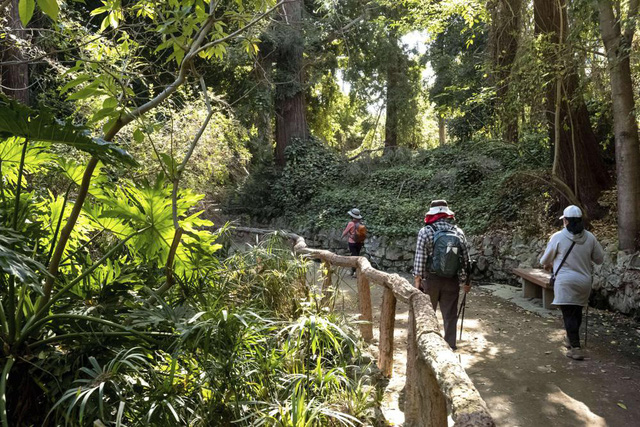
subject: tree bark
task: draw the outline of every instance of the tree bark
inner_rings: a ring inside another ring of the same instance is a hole
[[[293,138],[307,139],[309,135],[308,125],[306,119],[306,110],[304,96],[303,62],[304,42],[301,31],[301,26],[303,18],[303,0],[293,0],[283,4],[280,10],[280,17],[284,28],[282,38],[278,47],[277,62],[277,67],[279,82],[277,86],[275,103],[276,125],[276,164],[283,166],[285,162],[285,150]]]
[[[442,148],[446,143],[446,125],[444,116],[442,114],[438,114],[439,139],[439,144]]]
[[[273,58],[275,54],[273,43],[262,41],[257,55],[254,73],[257,81],[258,101],[255,106],[256,122],[256,143],[250,147],[252,157],[251,161],[253,165],[260,164],[272,157],[274,136],[273,122],[274,104],[273,98],[272,69]]]
[[[616,161],[619,247],[622,250],[633,250],[637,247],[640,217],[640,144],[637,123],[635,117],[635,103],[629,56],[631,49],[634,33],[634,28],[631,24],[623,34],[619,17],[615,17],[611,0],[598,0],[600,28],[607,55],[610,75],[614,125]],[[629,4],[628,19],[632,21],[638,14],[638,0],[631,0]]]
[[[588,217],[593,218],[600,214],[598,199],[602,191],[610,186],[610,178],[601,155],[599,143],[592,129],[587,108],[579,91],[579,78],[574,66],[569,64],[570,54],[566,47],[566,36],[568,32],[568,21],[566,7],[566,0],[534,0],[534,10],[535,32],[546,36],[553,49],[545,54],[547,63],[556,65],[555,75],[560,77],[560,99],[558,99],[558,87],[555,83],[547,85],[546,104],[546,113],[549,130],[549,139],[560,146],[554,147],[554,172],[558,178],[565,182],[585,208]],[[556,131],[556,123],[560,125]]]
[[[398,39],[394,30],[389,30],[389,45],[390,53],[387,62],[386,112],[385,129],[385,141],[384,139],[385,152],[395,149],[398,145],[398,132],[399,118],[398,114],[400,107],[400,99],[402,99],[402,94],[398,92],[401,88],[400,80],[402,71],[399,63],[402,54],[398,45]]]
[[[385,288],[383,295],[382,306],[380,318],[379,341],[379,347],[378,366],[385,378],[391,378],[393,373],[393,366],[394,334],[396,310],[396,299],[391,288]]]
[[[518,129],[518,122],[519,112],[510,98],[510,89],[512,78],[512,70],[518,48],[522,17],[522,0],[492,0],[488,6],[492,16],[488,42],[493,71],[493,83],[496,87],[497,103],[497,111],[500,117],[500,124],[502,137],[506,142],[517,143],[519,134]]]
[[[29,68],[27,63],[6,65],[2,66],[2,72],[3,76],[2,80],[3,90],[7,95],[25,104],[29,104]],[[6,37],[4,39],[2,56],[3,62],[8,61],[24,61],[24,56],[20,46],[17,44],[16,40],[24,40],[26,36],[26,32],[20,19],[18,6],[19,0],[11,0],[10,7],[4,12],[8,19],[8,25],[16,39],[12,40]]]

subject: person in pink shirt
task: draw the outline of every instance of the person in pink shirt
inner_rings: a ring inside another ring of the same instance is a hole
[[[364,242],[359,242],[355,239],[357,238],[356,233],[362,219],[362,216],[358,208],[352,208],[348,213],[351,219],[344,230],[342,234],[342,238],[348,237],[348,243],[351,256],[359,256],[361,250]],[[352,267],[352,271],[351,275],[355,276],[356,269]]]

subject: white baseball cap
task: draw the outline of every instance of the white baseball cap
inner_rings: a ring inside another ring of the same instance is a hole
[[[559,219],[568,218],[581,218],[582,216],[582,211],[579,207],[574,205],[570,205],[564,209],[563,214]]]

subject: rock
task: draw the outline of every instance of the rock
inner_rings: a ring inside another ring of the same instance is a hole
[[[511,271],[519,266],[519,261],[516,259],[512,257],[507,257],[504,261],[503,266],[503,270],[506,272],[511,272]]]
[[[640,257],[638,253],[634,254],[633,254],[630,260],[629,264],[629,268],[640,270]]]
[[[486,246],[484,250],[484,255],[489,257],[494,255],[495,248],[492,246]]]
[[[484,256],[480,256],[477,260],[477,265],[476,263],[477,268],[480,272],[484,272],[488,270],[489,264],[487,258]]]
[[[403,251],[399,248],[392,246],[386,250],[385,256],[386,258],[387,259],[391,261],[397,261],[401,259],[403,259]]]
[[[377,250],[380,248],[382,240],[378,237],[370,237],[372,238],[368,238],[365,242],[365,247],[369,252],[373,252]]]
[[[616,263],[618,268],[622,269],[626,268],[629,264],[629,262],[633,256],[633,255],[628,254],[623,251],[618,251],[617,256],[617,263]]]

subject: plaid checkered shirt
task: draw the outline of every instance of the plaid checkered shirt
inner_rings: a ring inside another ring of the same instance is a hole
[[[470,264],[470,260],[468,252],[468,245],[463,231],[458,227],[452,224],[445,219],[441,219],[422,228],[418,235],[415,253],[413,275],[425,278],[429,270],[427,264],[428,260],[432,254],[433,248],[433,241],[435,232],[442,230],[450,230],[455,229],[460,234],[463,243],[461,256],[462,260],[462,266],[458,273],[459,284],[463,285],[467,282],[467,269]]]

